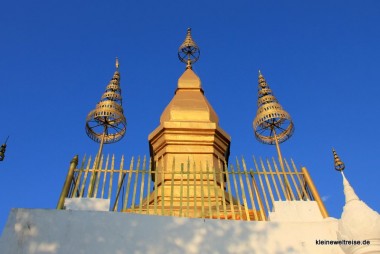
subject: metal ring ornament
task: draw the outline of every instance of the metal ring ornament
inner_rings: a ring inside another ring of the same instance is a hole
[[[180,61],[187,64],[192,64],[199,60],[200,54],[200,49],[192,38],[191,34],[191,30],[192,29],[188,28],[187,33],[185,40],[179,48],[178,51],[178,57]]]
[[[101,109],[95,109],[89,113],[86,119],[86,132],[89,137],[96,142],[100,143],[104,132],[104,143],[107,144],[116,142],[122,139],[126,132],[126,119],[122,112],[116,110],[112,108],[105,108]]]
[[[335,170],[340,171],[338,172],[342,172],[345,168],[345,165],[340,159],[335,150],[333,149],[334,162],[334,166]]]
[[[99,103],[97,104],[95,109],[90,112],[87,116],[86,121],[86,132],[89,137],[96,142],[101,143],[103,139],[104,144],[114,143],[122,139],[126,132],[126,128],[127,122],[125,117],[123,113],[122,102],[121,90],[119,85],[120,75],[118,71],[116,70],[111,81],[109,83],[106,88],[106,90],[103,94]],[[118,60],[116,60],[116,66],[118,69]]]

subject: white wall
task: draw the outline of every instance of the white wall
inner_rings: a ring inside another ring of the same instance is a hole
[[[336,240],[337,220],[331,218],[316,222],[256,222],[194,219],[171,217],[107,212],[59,210],[24,209],[13,209],[10,215],[0,241],[0,254],[15,253],[19,254],[50,253],[102,253],[119,254],[123,253],[134,254],[159,254],[170,253],[187,254],[200,253],[204,254],[231,253],[263,254],[300,253],[343,253],[339,246],[316,245],[315,240]]]

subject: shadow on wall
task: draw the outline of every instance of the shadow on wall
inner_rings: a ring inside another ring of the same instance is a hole
[[[24,209],[13,209],[0,242],[0,253],[17,253],[34,254],[41,253],[62,254],[72,253],[153,254],[176,253],[181,254],[210,253],[214,254],[223,253],[247,253],[251,254],[258,253],[262,254],[301,253],[299,247],[285,241],[278,241],[278,237],[272,237],[278,229],[279,224],[275,223],[219,220],[209,220],[120,213],[84,211]]]

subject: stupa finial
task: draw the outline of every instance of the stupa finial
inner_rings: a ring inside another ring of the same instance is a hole
[[[279,103],[266,81],[260,70],[259,69],[258,84],[258,108],[256,116],[253,123],[253,126],[256,138],[263,143],[272,145],[277,143],[281,143],[285,141],[291,137],[294,131],[294,126],[292,120],[290,116],[282,107]]]
[[[284,171],[284,164],[279,144],[285,141],[291,137],[294,131],[294,126],[292,120],[290,116],[281,106],[276,98],[273,94],[260,70],[259,69],[258,84],[258,108],[256,116],[253,122],[253,127],[256,139],[261,142],[265,144],[275,144],[281,169]]]
[[[186,37],[184,41],[178,50],[178,56],[180,60],[181,61],[187,65],[186,69],[190,69],[192,68],[192,64],[199,60],[200,54],[200,50],[198,46],[192,38],[191,33],[191,28],[188,28]]]
[[[119,141],[124,135],[126,130],[126,119],[123,113],[122,102],[121,90],[120,85],[120,75],[118,71],[115,71],[113,77],[107,86],[105,91],[102,96],[100,102],[96,106],[96,108],[89,113],[86,119],[86,132],[88,136],[96,142],[105,144],[112,143]],[[119,64],[117,57],[116,60],[116,68],[118,68]]]
[[[334,166],[337,171],[339,171],[343,173],[344,168],[345,170],[345,165],[341,160],[334,149],[334,147],[332,150],[334,158]]]
[[[126,131],[126,119],[123,113],[120,83],[120,75],[118,71],[119,63],[116,57],[116,70],[113,76],[95,109],[88,114],[86,120],[86,132],[89,137],[96,142],[100,143],[99,149],[97,155],[95,162],[95,170],[99,167],[101,157],[103,149],[103,145],[116,142],[122,139]],[[98,177],[96,173],[90,184],[90,195],[92,198],[95,180]]]
[[[119,69],[119,61],[117,56],[115,62],[116,71],[120,70]]]

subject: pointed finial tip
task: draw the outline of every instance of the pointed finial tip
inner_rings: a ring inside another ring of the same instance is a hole
[[[259,68],[258,73],[260,75],[262,75],[261,70]]]
[[[116,57],[115,62],[116,69],[119,69],[119,62],[118,57]]]
[[[187,28],[187,32],[191,32],[191,28],[189,28],[191,27]]]

